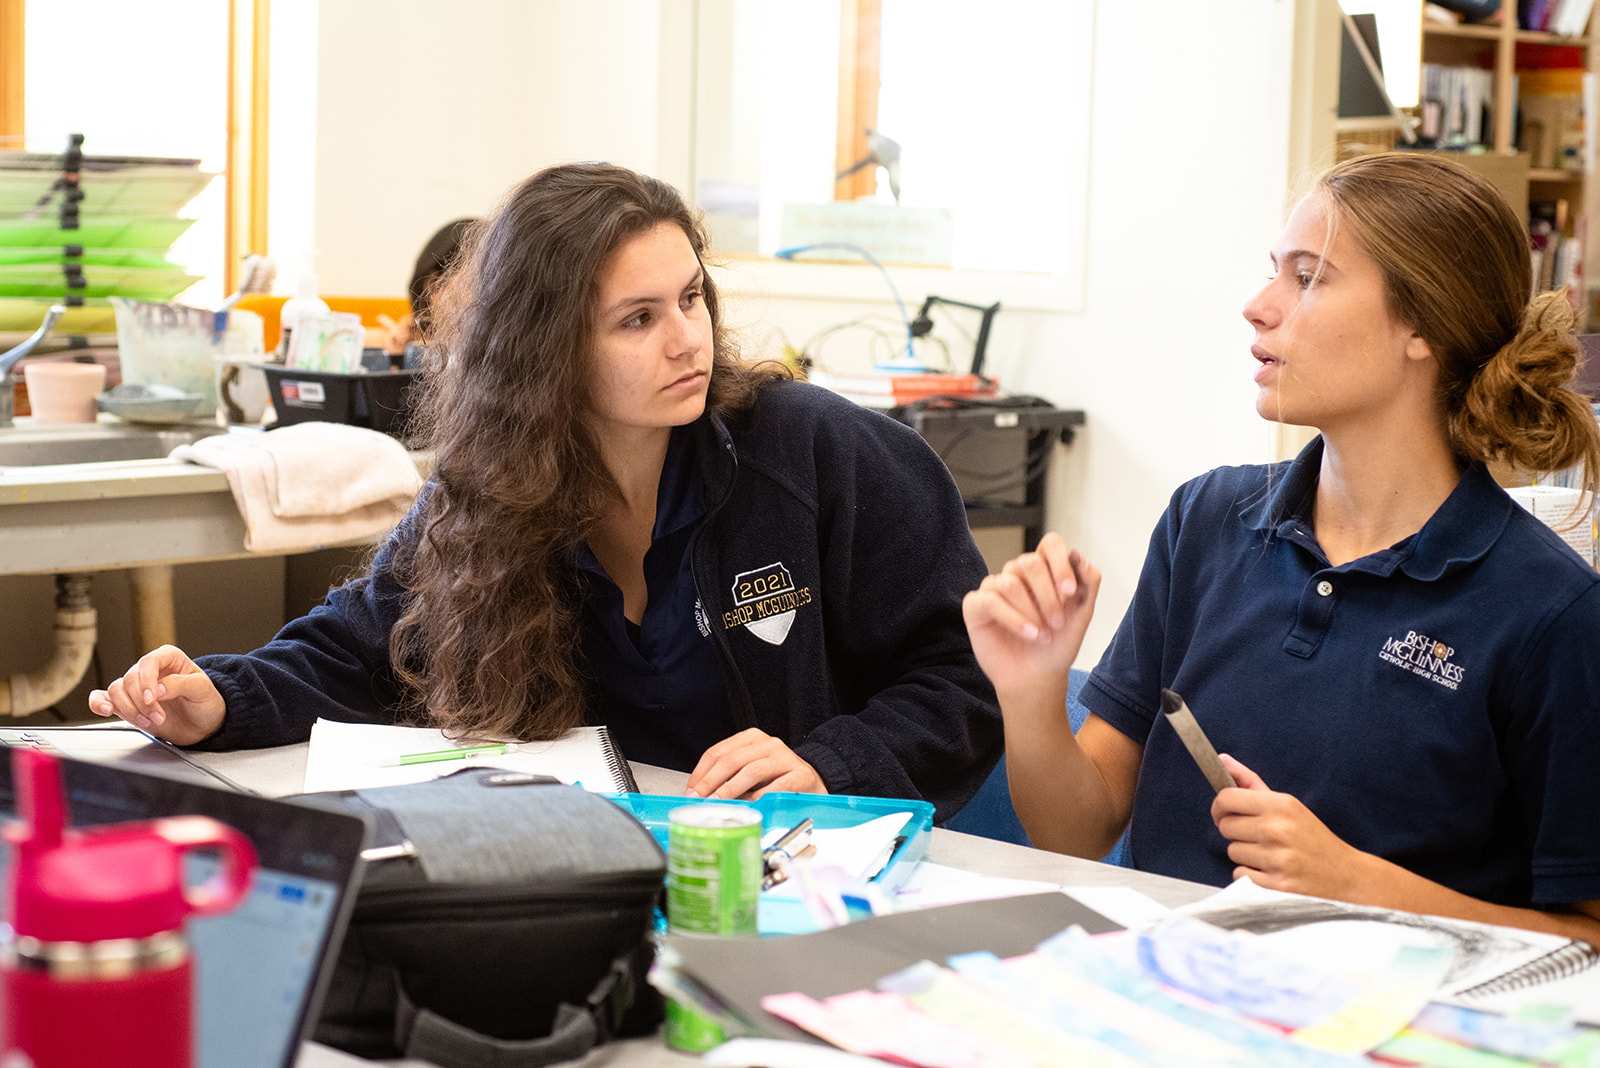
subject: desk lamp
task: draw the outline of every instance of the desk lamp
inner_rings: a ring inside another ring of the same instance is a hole
[[[879,271],[893,296],[906,328],[906,353],[903,364],[898,358],[887,365],[891,368],[922,369],[913,352],[912,343],[914,336],[913,326],[904,303],[887,270],[869,251],[858,245],[841,242],[822,242],[780,249],[773,254],[777,257],[793,262],[798,254],[814,250],[843,250],[855,253],[866,259]]]
[[[969,374],[981,376],[989,333],[995,315],[1001,307],[999,302],[985,306],[929,295],[925,299],[910,327],[912,337],[920,337],[930,333],[934,325],[928,315],[931,306],[936,303],[966,308],[982,312],[982,319],[975,341]]]

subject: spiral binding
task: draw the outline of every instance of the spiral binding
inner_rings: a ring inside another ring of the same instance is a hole
[[[1458,997],[1480,997],[1522,989],[1565,978],[1580,973],[1600,962],[1600,952],[1587,943],[1574,941],[1500,975],[1459,992]]]
[[[606,762],[613,776],[613,782],[621,784],[626,792],[633,793],[639,792],[639,788],[630,766],[612,737],[608,728],[603,725],[598,730]]]

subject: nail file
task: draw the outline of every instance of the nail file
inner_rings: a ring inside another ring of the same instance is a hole
[[[1162,689],[1162,706],[1169,722],[1213,789],[1218,792],[1237,785],[1220,760],[1216,751],[1184,701],[1179,695],[1168,689]]]

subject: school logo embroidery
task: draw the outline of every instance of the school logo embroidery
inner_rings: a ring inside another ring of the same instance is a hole
[[[701,599],[697,598],[694,607],[694,617],[697,628],[703,638],[711,638],[712,631],[709,616]]]
[[[1452,690],[1456,690],[1464,677],[1464,666],[1450,661],[1456,650],[1445,643],[1413,631],[1408,631],[1403,639],[1392,637],[1386,639],[1380,653],[1380,658],[1385,661]]]
[[[772,645],[782,645],[790,631],[798,608],[812,602],[810,586],[797,588],[788,569],[779,561],[763,567],[739,573],[734,579],[731,590],[735,608],[723,614],[724,629],[745,626],[753,635]]]

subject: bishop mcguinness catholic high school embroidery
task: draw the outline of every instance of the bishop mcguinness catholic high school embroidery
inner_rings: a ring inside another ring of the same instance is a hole
[[[810,587],[796,587],[789,571],[780,561],[762,567],[739,573],[731,584],[735,608],[722,614],[725,630],[743,626],[758,638],[772,645],[781,645],[786,639],[798,608],[812,602]]]

